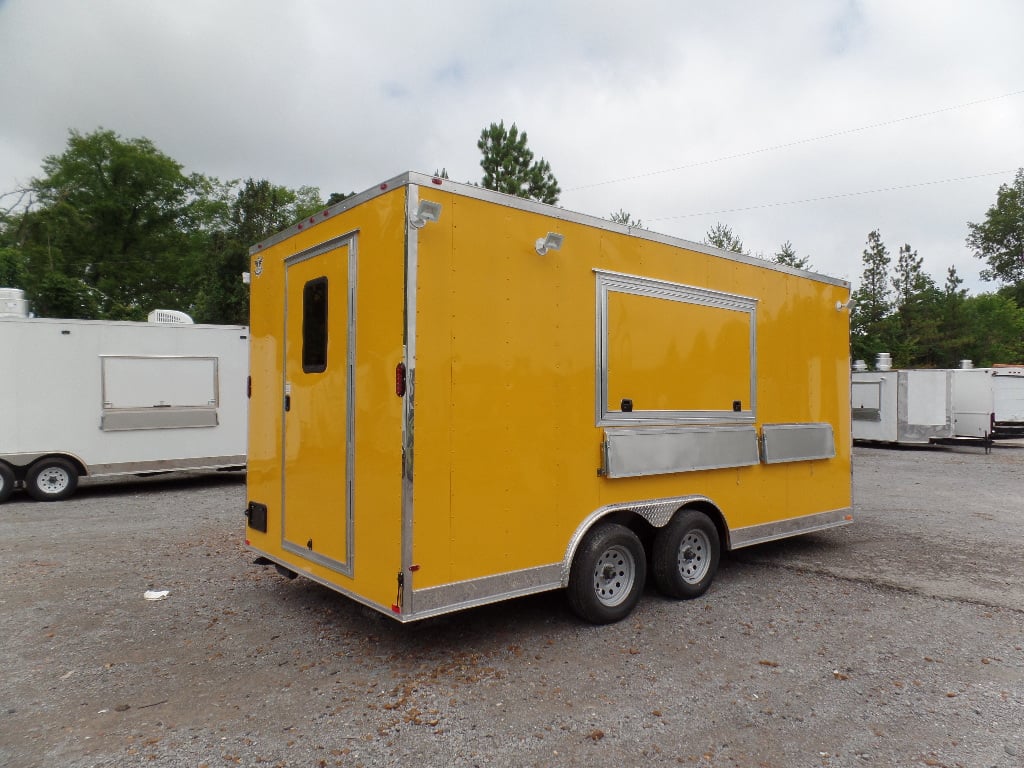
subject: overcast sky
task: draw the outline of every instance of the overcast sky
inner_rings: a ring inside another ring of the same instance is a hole
[[[480,182],[478,135],[490,122],[518,123],[537,156],[548,160],[562,188],[562,207],[603,217],[623,208],[654,231],[699,241],[717,221],[729,225],[752,253],[770,256],[787,240],[820,271],[858,283],[867,233],[877,228],[894,257],[902,243],[912,244],[940,285],[953,264],[974,292],[994,289],[977,276],[982,265],[966,248],[967,221],[982,221],[999,188],[1024,164],[1024,6],[1020,0],[834,0],[605,2],[601,0],[331,2],[327,0],[0,0],[0,194],[39,176],[42,157],[64,151],[69,130],[111,129],[125,138],[146,137],[187,170],[226,179],[254,177],[291,187],[314,185],[323,193],[362,191],[397,173],[446,168],[452,180]]]

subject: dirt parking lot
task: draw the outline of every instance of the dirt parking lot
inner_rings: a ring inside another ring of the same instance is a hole
[[[695,602],[668,602],[650,589],[634,614],[621,624],[592,628],[570,614],[562,595],[553,592],[403,627],[304,579],[286,581],[242,549],[244,478],[219,474],[84,484],[74,499],[58,504],[36,504],[20,494],[0,508],[0,764],[11,768],[109,766],[720,766],[787,768],[807,766],[950,766],[1007,768],[1024,765],[1024,443],[998,445],[989,455],[976,448],[909,450],[856,448],[854,476],[857,522],[851,527],[740,551],[726,558],[710,593]],[[149,589],[170,591],[163,601],[144,600]]]

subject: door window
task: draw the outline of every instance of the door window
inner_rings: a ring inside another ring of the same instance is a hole
[[[305,282],[303,293],[302,348],[302,370],[306,373],[323,373],[327,367],[328,333],[328,279],[324,276]]]

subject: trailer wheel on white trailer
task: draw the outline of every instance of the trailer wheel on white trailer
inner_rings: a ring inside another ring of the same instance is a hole
[[[37,501],[57,501],[65,499],[71,496],[77,488],[79,476],[78,470],[69,460],[59,457],[46,457],[31,464],[25,479],[25,487],[30,496]]]
[[[12,468],[4,462],[0,461],[0,504],[4,503],[10,496],[14,489],[16,480],[14,472]]]

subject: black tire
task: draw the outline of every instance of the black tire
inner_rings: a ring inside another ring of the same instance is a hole
[[[652,566],[655,583],[660,591],[667,596],[682,599],[691,599],[702,595],[710,586],[717,572],[720,556],[720,541],[717,528],[709,517],[699,510],[680,510],[668,524],[656,533],[652,553]]]
[[[65,499],[71,496],[77,488],[78,480],[78,470],[69,460],[58,457],[50,457],[38,460],[31,466],[25,479],[25,487],[29,494],[38,501],[57,501]]]
[[[647,569],[644,549],[639,537],[629,529],[619,524],[604,523],[596,526],[587,533],[574,556],[570,572],[567,593],[571,608],[579,617],[593,624],[605,624],[619,621],[629,615],[641,597],[644,587]]]
[[[0,461],[0,504],[6,502],[10,497],[13,492],[16,480],[13,469],[6,463]]]

